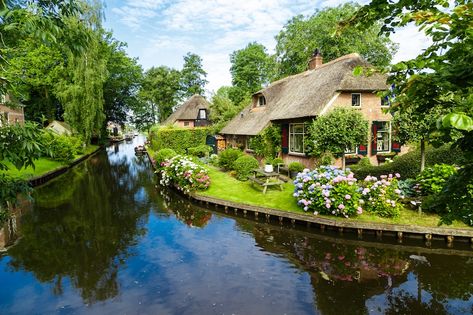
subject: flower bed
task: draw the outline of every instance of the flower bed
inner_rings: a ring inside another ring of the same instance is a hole
[[[399,215],[400,207],[399,200],[402,196],[398,186],[397,176],[389,175],[383,175],[379,181],[376,177],[368,177],[363,181],[358,181],[350,170],[343,171],[333,166],[323,166],[319,168],[311,171],[307,169],[298,174],[294,182],[295,186],[295,190],[293,195],[298,201],[298,205],[306,211],[313,211],[314,215],[323,214],[347,217],[362,213],[364,208],[368,211],[384,217],[394,217]]]
[[[174,185],[179,190],[187,194],[196,190],[204,190],[208,188],[210,184],[210,177],[209,177],[206,169],[190,160],[190,158],[180,155],[174,157],[161,163],[161,170],[157,172],[161,175],[160,184],[167,186]]]

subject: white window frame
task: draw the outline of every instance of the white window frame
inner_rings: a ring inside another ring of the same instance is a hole
[[[351,93],[351,106],[355,108],[360,108],[362,105],[362,98],[361,93]],[[354,95],[358,95],[359,97],[359,105],[353,105],[353,97]]]
[[[258,95],[257,103],[257,107],[262,107],[266,105],[266,99],[264,95]],[[263,102],[260,101],[263,100]],[[262,104],[263,103],[265,104]]]
[[[376,150],[377,153],[389,153],[391,152],[392,144],[392,126],[391,121],[378,121],[376,122],[386,123],[389,125],[388,130],[387,132],[389,133],[388,150],[378,150],[378,137],[377,137],[379,130],[376,131],[376,138],[377,136],[376,142],[377,147]]]
[[[205,120],[207,119],[207,113],[205,109],[199,109],[198,118],[198,119]],[[201,113],[203,112],[205,117],[202,117]]]
[[[305,133],[306,135],[305,124],[303,123],[290,123],[289,125],[288,140],[289,148],[288,152],[291,154],[295,154],[304,155],[305,153]],[[293,146],[292,144],[293,140],[293,136],[297,134],[298,135],[302,135],[302,152],[298,152],[292,151]],[[293,129],[295,125],[302,125],[303,129],[303,132],[301,133],[295,133],[294,134]]]
[[[354,151],[351,151],[351,149],[347,147],[344,153],[346,154],[344,155],[354,154],[358,154],[358,144],[357,146],[356,144],[355,149]]]
[[[386,99],[386,104],[388,105],[383,105],[383,99],[385,98],[381,97],[380,102],[381,109],[382,108],[389,108],[390,106],[389,98]]]

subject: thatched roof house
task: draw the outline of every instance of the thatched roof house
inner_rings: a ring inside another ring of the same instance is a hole
[[[181,127],[194,127],[207,126],[209,123],[209,115],[210,105],[204,97],[200,95],[194,95],[184,103],[173,112],[163,123],[163,125],[177,125]]]
[[[7,124],[18,123],[23,124],[25,120],[24,115],[24,107],[16,101],[14,101],[11,95],[7,94],[0,94],[0,126],[5,123]],[[17,106],[11,106],[11,103],[13,103]],[[0,82],[3,80],[0,78]]]
[[[72,129],[70,125],[63,121],[53,120],[51,123],[50,122],[46,128],[46,129],[50,130],[59,135],[72,135]]]
[[[270,124],[279,124],[282,129],[283,158],[308,163],[305,159],[305,152],[304,135],[306,127],[306,123],[336,107],[342,106],[360,110],[371,123],[381,122],[378,127],[383,129],[389,129],[389,135],[383,134],[382,148],[376,142],[371,144],[372,151],[376,156],[376,152],[386,152],[391,150],[390,122],[391,116],[381,110],[387,105],[376,93],[388,88],[385,75],[377,74],[369,76],[355,76],[353,72],[356,66],[369,67],[370,65],[357,54],[353,53],[323,64],[320,52],[316,51],[309,62],[309,69],[304,72],[281,79],[254,94],[252,103],[226,125],[221,131],[227,138],[231,144],[242,146],[248,149],[248,138],[258,134]],[[368,145],[359,150],[363,155],[368,152]]]

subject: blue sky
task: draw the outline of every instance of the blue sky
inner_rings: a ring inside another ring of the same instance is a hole
[[[183,56],[190,51],[203,57],[203,64],[209,83],[206,88],[209,93],[223,85],[231,85],[229,55],[235,50],[243,48],[250,42],[256,41],[265,45],[270,52],[274,52],[275,42],[274,37],[291,17],[298,14],[310,15],[318,8],[337,5],[346,2],[338,0],[190,0],[168,0],[105,0],[105,28],[113,30],[115,38],[128,43],[128,55],[139,58],[139,63],[146,69],[155,66],[164,65],[180,69],[183,62]],[[392,39],[400,44],[400,49],[394,61],[404,60],[418,54],[428,43],[424,36],[416,31],[414,27],[409,27],[394,34]],[[362,4],[370,1],[359,0]]]

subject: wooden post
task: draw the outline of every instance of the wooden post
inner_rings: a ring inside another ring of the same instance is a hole
[[[245,210],[247,209],[243,210],[244,217],[246,217],[247,213],[247,210]]]
[[[279,216],[279,221],[281,225],[283,222],[283,217],[281,216]]]
[[[295,219],[291,219],[291,223],[294,228],[295,225],[296,220]]]
[[[363,235],[363,229],[359,228],[357,230],[358,238],[361,239]]]
[[[453,247],[454,236],[453,235],[449,235],[446,237],[447,243],[447,245],[449,248]]]
[[[401,231],[397,232],[397,238],[399,243],[402,243],[403,236],[403,232],[399,232]]]
[[[377,230],[376,233],[377,238],[380,239],[382,238],[382,235],[383,231],[381,230]]]

